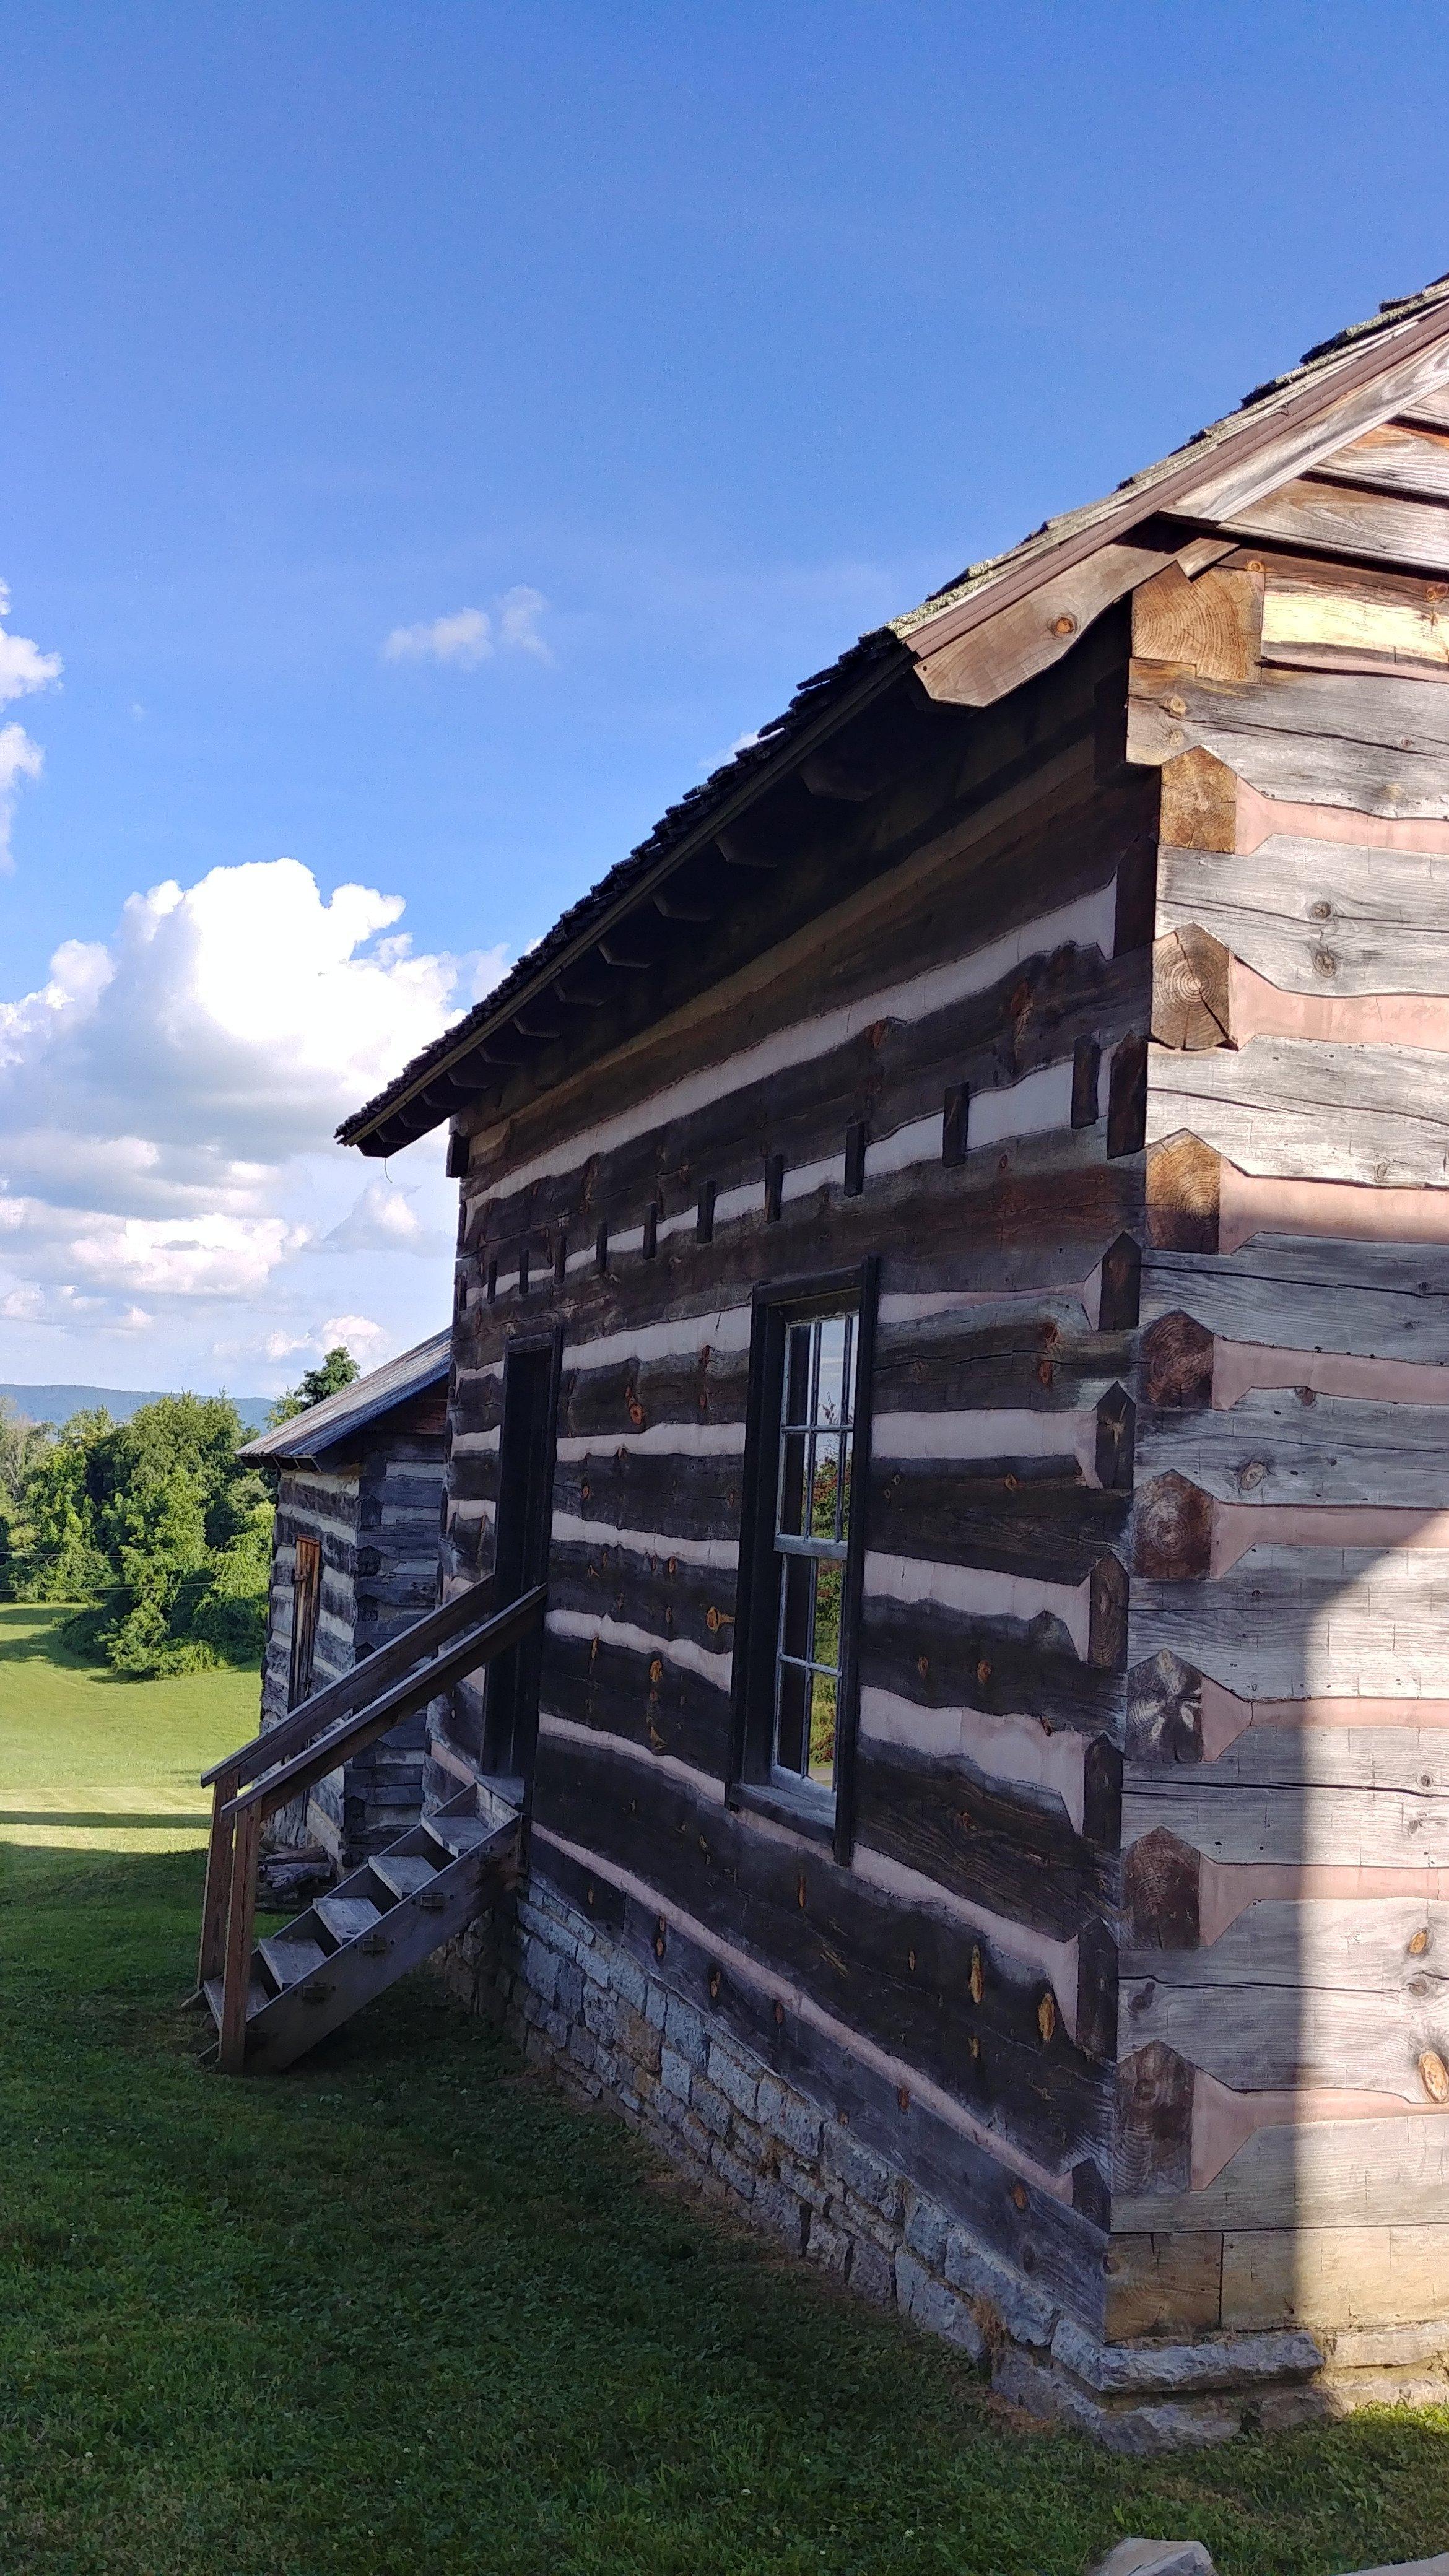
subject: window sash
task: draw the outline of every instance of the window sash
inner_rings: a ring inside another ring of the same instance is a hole
[[[769,1774],[778,1787],[835,1798],[838,1783],[841,1703],[846,1648],[844,1568],[849,1555],[850,1476],[859,1338],[859,1307],[854,1301],[833,1311],[785,1318],[783,1360],[775,1434],[777,1458],[771,1552],[776,1590],[770,1725]],[[822,1600],[833,1609],[834,1659],[822,1653]],[[816,1726],[829,1731],[829,1778],[823,1777],[826,1755],[815,1753]],[[822,1587],[821,1571],[840,1567],[832,1585]],[[829,1532],[811,1525],[828,1514]]]

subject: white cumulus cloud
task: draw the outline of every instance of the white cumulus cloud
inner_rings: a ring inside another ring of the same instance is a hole
[[[496,600],[491,611],[470,606],[425,622],[394,628],[383,642],[382,655],[388,661],[433,660],[472,669],[501,650],[520,651],[545,661],[551,657],[538,625],[548,605],[542,594],[526,585],[517,585]]]
[[[10,614],[10,595],[6,584],[0,581],[0,706],[51,685],[61,677],[63,666],[60,655],[43,653],[33,640],[6,631],[3,622]]]
[[[444,1028],[501,969],[499,953],[418,955],[399,925],[402,898],[350,883],[323,895],[309,869],[287,859],[213,870],[187,889],[171,880],[130,898],[109,942],[64,942],[40,988],[0,1005],[0,1314],[14,1325],[141,1331],[154,1315],[159,1384],[176,1377],[169,1341],[188,1316],[215,1315],[210,1352],[253,1351],[271,1363],[315,1342],[317,1312],[338,1300],[335,1267],[304,1275],[313,1256],[348,1255],[372,1299],[378,1267],[401,1257],[424,1285],[422,1332],[447,1313],[451,1243],[448,1187],[420,1150],[403,1189],[333,1145],[332,1130]],[[354,1313],[320,1328],[364,1356],[420,1336]]]

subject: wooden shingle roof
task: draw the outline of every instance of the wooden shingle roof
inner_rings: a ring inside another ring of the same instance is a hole
[[[360,1431],[449,1376],[452,1332],[446,1329],[368,1373],[289,1420],[258,1435],[237,1453],[248,1464],[277,1466],[315,1463]]]

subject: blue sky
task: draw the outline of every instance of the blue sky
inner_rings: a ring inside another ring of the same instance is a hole
[[[275,1387],[345,1318],[370,1358],[430,1330],[447,1309],[449,1200],[429,1147],[378,1173],[327,1146],[333,1117],[365,1093],[856,631],[1159,453],[1334,328],[1449,267],[1445,201],[1449,18],[1425,7],[791,5],[489,7],[450,0],[167,6],[9,2],[0,67],[5,219],[0,267],[0,576],[12,595],[7,629],[64,668],[0,710],[34,748],[13,780],[12,869],[0,882],[0,1377]],[[330,903],[350,883],[388,903]]]

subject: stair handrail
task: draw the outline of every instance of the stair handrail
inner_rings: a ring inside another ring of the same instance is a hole
[[[273,1727],[262,1731],[201,1775],[201,1785],[212,1787],[213,1795],[195,1996],[200,1999],[206,1982],[221,1966],[232,1866],[233,1827],[224,1821],[225,1810],[245,1784],[280,1765],[338,1719],[366,1701],[466,1628],[483,1623],[492,1613],[496,1582],[491,1574],[470,1585],[305,1700]]]
[[[233,1819],[257,1809],[264,1820],[301,1791],[340,1766],[406,1716],[518,1642],[542,1619],[548,1588],[541,1585],[523,1595],[414,1674],[407,1675],[379,1697],[339,1723],[282,1766],[232,1798],[223,1809],[223,1816]]]
[[[219,1823],[230,1853],[221,1962],[223,1983],[219,2059],[222,2072],[239,2072],[244,2062],[246,2013],[250,1978],[261,1826],[271,1812],[382,1735],[403,1718],[519,1642],[543,1621],[548,1587],[540,1584],[499,1611],[445,1652],[403,1679],[248,1789],[232,1796],[220,1809]],[[217,1972],[214,1964],[205,1967],[200,1983]]]
[[[495,1586],[491,1575],[466,1587],[385,1645],[362,1657],[350,1670],[313,1693],[270,1728],[266,1728],[201,1774],[201,1786],[212,1786],[225,1771],[235,1771],[239,1786],[288,1758],[324,1726],[329,1726],[468,1626],[490,1616]]]

